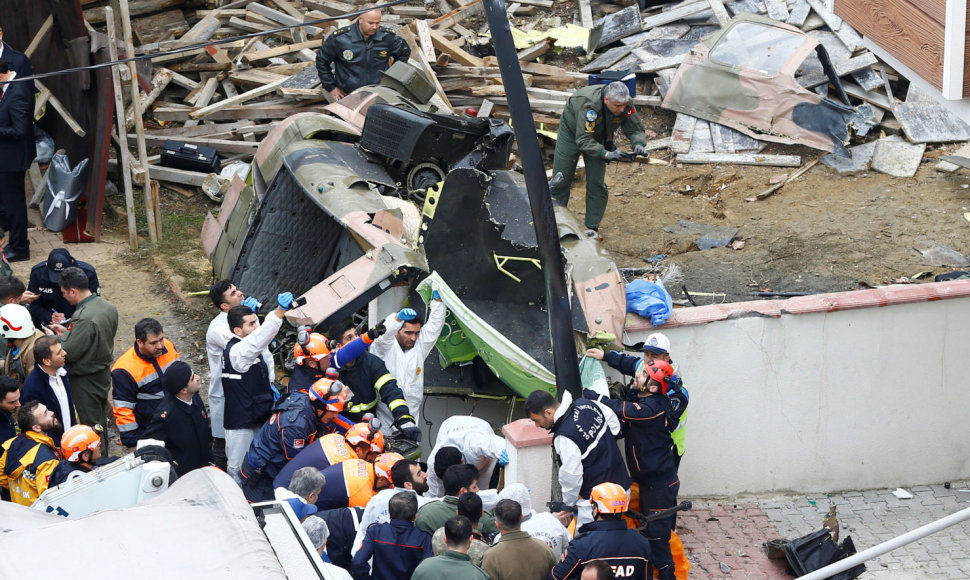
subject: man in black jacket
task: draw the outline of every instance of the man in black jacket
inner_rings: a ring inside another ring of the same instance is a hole
[[[27,56],[23,53],[15,50],[9,45],[3,41],[3,30],[0,26],[0,60],[4,60],[10,64],[10,68],[16,72],[20,76],[29,76],[33,75],[32,66]]]
[[[101,296],[101,289],[95,268],[86,262],[75,260],[66,248],[55,248],[48,256],[47,260],[35,264],[31,270],[27,290],[38,297],[27,306],[36,327],[62,322],[72,317],[76,307],[66,300],[61,292],[59,284],[60,275],[67,267],[79,267],[88,278],[88,287],[92,294]]]
[[[27,234],[27,212],[25,188],[25,173],[36,156],[33,126],[34,95],[31,82],[13,82],[18,74],[7,61],[0,60],[0,78],[5,84],[0,85],[0,159],[4,160],[0,168],[0,202],[9,220],[9,242],[3,252],[9,262],[29,260],[29,242]]]
[[[210,464],[211,460],[209,420],[207,411],[198,393],[201,387],[200,375],[195,374],[185,362],[179,360],[172,363],[163,375],[163,385],[166,395],[155,411],[150,423],[141,438],[162,440],[171,453],[176,473],[181,476],[190,471]]]

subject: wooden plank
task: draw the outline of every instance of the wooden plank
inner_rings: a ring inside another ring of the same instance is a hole
[[[43,40],[53,27],[53,14],[50,14],[35,34],[27,48],[25,49],[24,54],[29,58],[31,57],[42,40]]]
[[[459,8],[453,10],[432,21],[430,27],[441,29],[448,28],[454,24],[459,23],[466,18],[476,15],[484,11],[484,7],[481,0],[474,0]]]
[[[595,48],[599,48],[613,43],[619,40],[641,32],[641,20],[638,5],[633,5],[607,16],[602,19],[602,32]]]
[[[790,167],[799,167],[801,163],[801,157],[797,155],[774,155],[739,153],[731,154],[705,153],[688,153],[677,155],[675,162],[689,164],[722,164]]]
[[[553,8],[554,4],[553,0],[517,0],[518,3],[525,5],[529,5],[536,6],[540,8],[548,9]]]
[[[39,80],[34,80],[35,86],[39,91],[46,94],[47,101],[55,110],[76,135],[82,137],[86,137],[86,132],[75,119],[61,101]]]
[[[529,47],[518,52],[517,55],[518,60],[527,62],[536,60],[539,57],[547,53],[554,44],[555,40],[547,37]]]
[[[695,126],[698,120],[697,118],[686,114],[678,113],[672,131],[670,149],[672,153],[679,154],[686,154],[690,148]]]
[[[299,43],[282,45],[274,48],[263,50],[248,52],[242,56],[242,60],[248,64],[294,53],[304,49],[315,49],[322,46],[323,38]]]
[[[810,13],[811,9],[806,0],[795,0],[794,4],[791,8],[786,23],[801,28],[804,24]]]
[[[437,30],[430,31],[432,42],[435,48],[449,56],[454,61],[460,64],[471,66],[483,66],[484,64],[481,58],[472,55],[461,49],[458,45],[446,38]]]
[[[287,79],[280,87],[280,89],[308,89],[318,87],[321,83],[315,67],[309,66],[295,74],[289,75]]]
[[[303,22],[302,18],[295,18],[283,12],[269,8],[257,2],[252,2],[246,5],[247,10],[281,24],[289,26],[296,26]],[[318,36],[324,31],[316,26],[305,26],[298,29],[294,29],[294,32],[300,32],[309,34],[314,36]]]
[[[698,1],[680,5],[670,10],[644,18],[641,26],[642,30],[649,30],[655,27],[676,22],[685,18],[710,9],[710,6],[707,0],[696,0]]]
[[[283,12],[293,17],[302,20],[305,15],[288,0],[273,0],[273,4],[274,4]]]
[[[691,144],[687,155],[709,154],[714,152],[714,145],[709,121],[699,119],[695,125],[691,140]]]
[[[150,13],[160,12],[167,9],[178,8],[185,3],[185,0],[131,0],[127,3],[129,15],[125,19],[130,23],[132,17]],[[83,11],[84,20],[93,25],[105,24],[103,8],[91,8]]]
[[[822,0],[806,0],[814,12],[820,16],[825,23],[833,32],[838,30],[842,24],[842,19],[830,11]]]
[[[49,100],[51,96],[50,90],[45,87],[37,93],[35,97],[34,118],[36,119],[44,108]]]
[[[710,6],[716,19],[721,27],[726,26],[731,19],[721,0],[708,0]]]
[[[230,19],[229,24],[233,27],[245,32],[265,32],[270,30],[275,27],[269,25],[256,23],[236,17]]]
[[[598,72],[613,65],[631,53],[632,47],[628,46],[619,46],[608,50],[579,70],[580,72],[589,73]]]
[[[773,186],[751,198],[746,198],[746,201],[755,201],[763,199],[772,195],[781,189],[785,185],[793,181],[808,171],[819,162],[819,158],[816,158],[792,174],[785,180]]]
[[[187,46],[204,42],[209,40],[215,33],[221,24],[219,19],[215,16],[209,15],[201,19],[178,40],[178,46]]]
[[[342,16],[346,14],[354,12],[357,8],[354,4],[341,2],[336,0],[303,0],[303,5],[306,9],[319,11],[329,16]]]
[[[491,113],[494,106],[494,103],[488,99],[484,99],[481,105],[478,110],[477,117],[488,117]]]
[[[243,141],[235,140],[217,139],[206,137],[158,136],[146,135],[146,141],[148,145],[152,147],[161,146],[167,141],[173,139],[190,144],[201,145],[214,148],[221,152],[228,153],[245,153],[249,154],[254,153],[260,143],[256,142]],[[158,180],[158,175],[154,177]]]
[[[205,63],[186,63],[176,64],[172,66],[172,70],[182,73],[195,72],[213,72],[228,71],[232,69],[233,67],[232,63],[207,62]]]
[[[123,95],[119,69],[122,65],[116,65],[111,67],[116,119],[119,137],[119,161],[122,167],[128,167],[130,163],[130,153],[127,140],[127,133],[120,128],[125,124]],[[137,250],[137,227],[131,176],[130,171],[122,170],[122,191],[125,200],[129,246],[133,250]],[[118,60],[116,25],[112,8],[109,6],[104,8],[107,33],[109,40],[109,57],[113,63]]]
[[[173,71],[161,67],[152,79],[152,87],[150,91],[141,97],[138,109],[144,112],[154,102],[171,81],[174,75]],[[134,116],[135,107],[133,107],[125,114],[125,124],[126,130],[130,130],[133,126],[135,121]]]
[[[422,6],[413,6],[399,5],[390,7],[390,13],[400,16],[408,18],[423,19],[428,17],[428,9]]]
[[[867,52],[862,55],[850,59],[834,65],[837,76],[841,77],[850,73],[875,64],[879,61],[871,52]],[[796,79],[803,87],[812,88],[822,84],[828,82],[828,78],[822,71],[799,77]]]
[[[580,14],[580,25],[585,28],[591,29],[594,26],[591,8],[589,0],[577,0]],[[531,4],[526,0],[520,0],[518,4]]]
[[[281,104],[237,106],[228,107],[211,113],[205,118],[212,121],[245,119],[254,120],[281,119],[300,112],[320,110],[316,108],[298,108],[291,103]],[[158,107],[153,112],[153,118],[162,121],[188,121],[194,109],[188,108]]]
[[[189,128],[181,127],[169,127],[151,130],[146,130],[146,137],[158,137],[165,136],[178,138],[185,137],[199,137],[203,136],[224,138],[234,136],[244,132],[265,132],[269,130],[272,124],[256,125],[249,121],[243,120],[225,123],[210,123]]]
[[[140,105],[139,90],[136,66],[134,62],[129,62],[130,80],[130,100],[133,104],[137,146],[139,162],[145,171],[142,185],[146,216],[150,239],[153,243],[161,240],[160,208],[156,206],[152,193],[150,173],[147,161],[147,149],[144,138],[143,111]],[[133,54],[132,34],[130,25],[131,19],[128,0],[119,0],[120,12],[119,17],[121,21],[123,39],[127,54]],[[122,131],[121,126],[118,133]]]
[[[183,52],[155,57],[151,57],[152,64],[159,65],[186,60],[204,54],[204,48],[197,48],[199,49],[194,49]]]
[[[170,182],[197,187],[201,187],[208,174],[199,172],[178,169],[166,167],[159,165],[149,165],[149,173],[157,180]]]
[[[920,8],[931,2],[912,3],[887,0],[856,0],[852,2],[838,2],[839,14],[858,32],[871,39],[936,88],[942,91],[942,75],[944,68],[944,27]]]
[[[173,75],[172,78],[172,84],[180,86],[189,90],[193,90],[197,87],[199,83],[188,78],[172,70]]]
[[[258,87],[232,98],[228,98],[222,101],[194,111],[189,116],[193,119],[200,119],[227,107],[245,102],[275,91],[277,87],[283,83],[287,79],[280,79],[259,87]]]
[[[208,78],[207,78],[205,82],[200,84],[199,90],[190,96],[192,100],[185,100],[196,107],[204,107],[211,101],[219,85],[219,77],[214,75]]]
[[[432,41],[429,24],[426,20],[417,20],[415,23],[415,32],[417,36],[418,44],[420,49],[419,53],[427,63],[432,63],[436,62],[437,58]]]

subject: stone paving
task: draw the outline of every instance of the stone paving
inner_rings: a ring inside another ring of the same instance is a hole
[[[830,494],[742,497],[736,501],[692,499],[695,508],[678,518],[678,529],[691,563],[690,579],[723,579],[746,578],[772,579],[793,578],[785,570],[785,560],[768,560],[762,547],[763,542],[777,538],[794,539],[819,529],[831,506],[835,505],[840,526],[840,539],[851,535],[857,550],[861,551],[951,514],[970,507],[970,493],[966,482],[954,483],[949,490],[941,484],[907,488],[913,499],[897,499],[890,490],[870,490]],[[970,579],[970,520],[948,528],[870,561],[860,579]]]

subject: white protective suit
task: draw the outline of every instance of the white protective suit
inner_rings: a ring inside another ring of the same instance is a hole
[[[443,484],[434,472],[434,458],[440,448],[450,446],[458,448],[462,453],[465,463],[474,465],[480,469],[479,487],[483,490],[488,489],[492,474],[498,459],[506,447],[506,438],[496,435],[489,423],[477,417],[458,415],[446,419],[441,425],[433,448],[428,458],[427,482],[429,487],[426,497],[439,498],[444,496]]]
[[[583,483],[584,469],[582,462],[582,455],[576,443],[564,436],[554,436],[553,446],[561,461],[559,472],[559,481],[562,491],[562,501],[567,505],[575,505],[578,509],[576,529],[593,521],[592,512],[592,507],[588,499],[579,499],[579,493]],[[603,413],[606,420],[607,427],[614,436],[620,435],[621,427],[619,420],[611,409],[598,401],[593,401]],[[563,395],[561,403],[554,415],[554,421],[558,421],[569,409],[573,400],[570,394],[567,390]],[[630,493],[627,488],[628,501]]]
[[[549,546],[557,560],[559,560],[572,538],[568,530],[555,516],[548,512],[536,513],[531,506],[531,499],[528,488],[524,484],[518,483],[507,484],[499,494],[499,499],[509,499],[521,504],[523,519],[520,530],[528,532],[531,536],[544,542]],[[499,541],[501,534],[495,538],[493,545]]]
[[[387,316],[384,322],[387,331],[370,345],[370,352],[383,360],[389,372],[397,381],[404,394],[406,402],[416,424],[420,425],[419,416],[424,393],[424,363],[442,331],[447,309],[441,300],[431,300],[430,311],[427,320],[423,326],[413,348],[403,351],[395,336],[404,323],[397,318],[397,312]]]
[[[223,365],[223,355],[226,345],[234,336],[229,328],[226,312],[220,312],[209,324],[206,335],[206,348],[209,365],[209,385],[208,392],[210,412],[211,432],[214,438],[225,439],[225,431],[223,423],[225,398],[221,380]]]

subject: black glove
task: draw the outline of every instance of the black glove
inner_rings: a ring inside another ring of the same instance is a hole
[[[578,513],[578,508],[574,506],[567,505],[561,501],[551,501],[546,503],[549,508],[550,512],[555,513],[566,511],[571,512],[575,514]]]
[[[649,157],[649,152],[645,146],[641,145],[636,145],[634,148],[633,153],[640,156]]]
[[[605,160],[608,162],[621,160],[624,156],[624,151],[618,150],[609,151],[606,153]]]
[[[373,341],[380,337],[386,332],[386,325],[382,322],[374,327],[366,331],[367,336]]]
[[[588,388],[584,388],[582,394],[583,398],[594,401],[600,401],[601,395],[595,391]]]
[[[413,442],[420,443],[422,439],[422,433],[421,431],[412,420],[403,420],[398,426],[402,436],[403,437]]]

